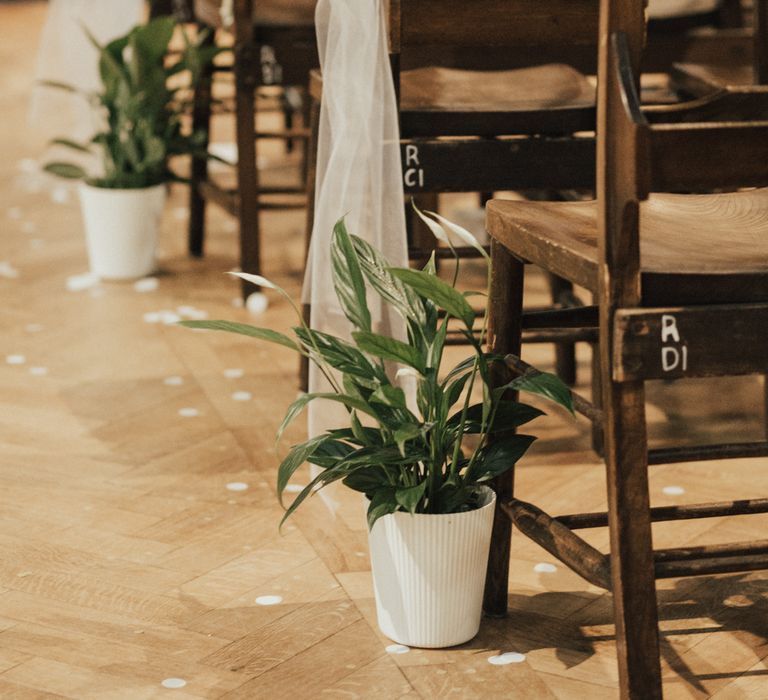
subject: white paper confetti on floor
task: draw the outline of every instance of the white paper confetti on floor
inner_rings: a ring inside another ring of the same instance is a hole
[[[0,277],[11,279],[15,279],[19,277],[19,271],[15,268],[9,262],[5,261],[0,261]]]
[[[29,368],[29,374],[36,376],[44,376],[48,374],[48,368],[41,366],[34,366]]]
[[[674,486],[667,486],[662,489],[662,491],[665,495],[674,496],[682,495],[685,493],[685,489],[683,487],[672,485]]]
[[[289,484],[285,487],[284,491],[288,493],[298,493],[302,491],[306,486],[299,484]]]
[[[259,315],[264,313],[268,307],[268,299],[262,292],[253,292],[247,298],[245,304],[248,311],[253,315]]]
[[[256,598],[255,601],[258,605],[266,606],[275,605],[281,603],[283,599],[282,596],[276,595],[264,595]]]
[[[137,280],[133,285],[134,290],[140,293],[145,293],[155,291],[157,290],[159,284],[157,278],[153,277],[148,277]]]
[[[226,368],[223,373],[226,378],[231,379],[236,379],[244,377],[244,370],[240,368]]]
[[[30,333],[35,333],[39,332],[43,330],[43,325],[38,323],[30,323],[25,326],[25,330]]]
[[[183,417],[196,417],[200,415],[200,413],[198,409],[191,407],[187,407],[179,409],[178,414]]]
[[[249,401],[253,398],[251,392],[245,391],[235,391],[231,396],[232,399],[236,401],[245,402]]]
[[[392,644],[385,648],[386,652],[392,654],[404,654],[410,652],[410,647],[400,644]]]
[[[533,567],[535,572],[540,573],[553,573],[557,571],[557,567],[551,563],[541,562],[543,563],[538,563]]]
[[[493,665],[505,665],[517,663],[520,663],[526,660],[526,655],[515,652],[507,652],[495,656],[489,657],[488,662]]]
[[[89,272],[80,274],[69,276],[66,280],[66,287],[68,291],[80,291],[92,288],[100,281],[96,274]]]
[[[183,305],[176,308],[176,312],[183,317],[193,320],[203,320],[208,318],[208,312],[190,305]]]
[[[179,678],[165,678],[161,683],[162,686],[168,689],[179,689],[185,687],[187,684],[186,680]]]
[[[231,482],[226,484],[226,489],[230,491],[237,492],[244,491],[248,489],[248,484],[243,482]]]
[[[10,365],[21,365],[25,363],[27,358],[22,354],[11,354],[6,356],[6,363]]]
[[[61,204],[65,204],[69,203],[70,199],[70,191],[67,187],[61,186],[52,188],[54,189],[51,192],[51,199],[54,203]]]
[[[180,376],[174,376],[176,375],[164,378],[163,383],[168,386],[179,386],[184,383],[184,379]]]

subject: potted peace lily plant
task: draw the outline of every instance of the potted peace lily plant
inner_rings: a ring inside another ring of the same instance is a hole
[[[79,190],[86,232],[87,247],[91,271],[103,278],[118,279],[141,277],[154,271],[159,224],[166,196],[166,184],[175,178],[168,165],[170,156],[202,151],[206,138],[204,133],[184,133],[183,120],[190,107],[190,100],[185,98],[189,87],[199,80],[205,65],[211,61],[220,49],[203,44],[206,35],[200,34],[193,44],[184,32],[185,46],[178,61],[169,63],[166,58],[177,21],[172,17],[159,17],[102,46],[91,36],[91,40],[98,50],[101,90],[84,95],[92,105],[100,127],[89,143],[79,143],[66,138],[55,139],[52,143],[77,151],[83,159],[94,158],[98,165],[90,172],[78,162],[49,162],[44,170],[62,177],[82,180]],[[48,86],[76,92],[75,88],[64,84],[47,82]]]
[[[485,322],[477,336],[474,312],[463,292],[437,277],[433,258],[423,270],[393,268],[364,240],[348,233],[342,220],[336,224],[332,241],[332,270],[338,299],[353,328],[351,342],[308,328],[294,304],[299,322],[292,338],[273,330],[225,321],[184,321],[186,327],[231,331],[285,346],[309,358],[330,381],[332,392],[301,395],[288,409],[277,438],[311,400],[339,401],[348,410],[348,422],[293,447],[278,468],[277,489],[280,499],[291,477],[307,461],[321,470],[287,507],[283,521],[314,491],[336,481],[366,496],[373,577],[379,626],[384,634],[399,643],[422,647],[446,647],[466,642],[478,632],[495,500],[488,483],[511,468],[536,438],[512,431],[543,414],[538,409],[509,398],[509,390],[526,391],[546,397],[572,410],[570,392],[555,375],[532,371],[496,388],[489,383],[493,364],[505,359],[484,351]],[[385,337],[373,331],[367,297],[373,291],[400,313],[406,327],[407,341]],[[449,320],[455,318],[474,353],[445,373],[441,369]],[[424,218],[438,237],[449,242],[443,225],[489,258],[470,233],[433,213],[434,219]],[[293,303],[284,291],[264,278],[237,272],[241,277],[278,291]],[[416,395],[411,401],[401,385],[404,374],[415,379]],[[402,366],[395,376],[388,372],[386,362]]]

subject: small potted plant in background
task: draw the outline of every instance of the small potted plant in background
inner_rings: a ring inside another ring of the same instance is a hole
[[[102,278],[119,279],[141,277],[154,271],[159,224],[165,200],[167,182],[178,179],[169,168],[169,157],[203,150],[206,134],[184,132],[184,117],[191,107],[187,91],[200,77],[204,66],[213,59],[219,49],[203,45],[204,35],[199,35],[193,44],[184,32],[185,45],[175,63],[167,59],[176,24],[174,17],[159,17],[102,46],[91,37],[98,51],[99,70],[102,86],[98,92],[86,94],[98,120],[98,131],[88,143],[78,143],[65,138],[55,139],[52,143],[78,151],[82,159],[95,158],[97,164],[91,173],[79,163],[57,161],[46,164],[45,170],[58,176],[82,180],[80,192],[91,271]],[[49,86],[74,91],[69,85],[48,82]]]
[[[480,623],[483,591],[496,497],[487,484],[517,463],[535,438],[512,430],[543,414],[540,410],[509,398],[511,389],[541,394],[572,410],[570,392],[556,376],[534,370],[498,388],[490,385],[491,366],[505,358],[484,351],[486,328],[475,329],[475,314],[464,293],[435,275],[434,255],[424,270],[394,268],[361,238],[348,234],[342,220],[335,227],[332,243],[332,267],[338,299],[353,328],[351,342],[308,328],[294,304],[300,324],[293,329],[294,339],[270,329],[225,321],[184,321],[183,326],[234,332],[283,345],[309,358],[328,379],[334,391],[302,395],[290,406],[278,432],[278,438],[309,402],[320,399],[341,403],[348,410],[348,422],[293,447],[278,468],[277,488],[280,498],[294,472],[306,461],[322,469],[287,508],[283,521],[315,490],[338,480],[367,497],[370,552],[379,626],[384,634],[398,643],[423,647],[443,647],[464,643],[476,635]],[[374,333],[366,295],[373,291],[398,311],[407,329],[407,340],[402,341]],[[449,320],[457,321],[474,354],[443,374],[441,368]],[[452,232],[487,255],[470,233],[433,214]],[[280,292],[292,303],[285,291],[261,277],[239,273],[241,277]],[[415,397],[409,398],[401,385],[404,374],[416,383]],[[437,221],[424,217],[437,236],[448,243],[445,230]],[[402,366],[394,378],[384,364],[393,362]]]

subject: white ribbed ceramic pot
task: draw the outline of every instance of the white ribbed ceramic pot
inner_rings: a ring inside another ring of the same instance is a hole
[[[394,513],[379,518],[369,533],[370,553],[379,627],[384,634],[395,642],[414,647],[438,648],[461,644],[473,638],[479,630],[482,608],[482,602],[494,512],[495,494],[490,488],[483,487],[483,501],[479,508],[471,511],[444,515]]]
[[[146,188],[130,189],[118,189],[94,187],[82,182],[79,191],[85,227],[88,256],[91,271],[103,279],[128,279],[142,277],[154,272],[156,267],[155,257],[160,221],[166,197],[166,186],[162,184]]]

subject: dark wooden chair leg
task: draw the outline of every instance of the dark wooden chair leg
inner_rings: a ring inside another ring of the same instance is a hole
[[[208,180],[208,162],[204,154],[200,157],[193,155],[191,162],[189,204],[188,237],[188,252],[195,257],[202,257],[204,250],[206,199],[200,194],[200,185]],[[208,149],[211,114],[212,82],[213,72],[210,67],[201,78],[195,90],[193,100],[193,131],[205,134],[204,150]],[[216,40],[212,31],[206,38],[204,43],[211,46]]]
[[[259,55],[253,48],[250,36],[243,44],[235,47],[236,55],[235,69],[236,89],[236,137],[238,153],[237,176],[239,205],[238,210],[240,245],[240,264],[243,271],[256,274],[261,273],[260,252],[259,208],[259,189],[256,153],[257,141],[254,137],[256,112],[255,105],[257,72],[259,67],[253,56]],[[242,286],[243,297],[257,290],[254,285],[243,281]]]
[[[555,373],[568,385],[573,387],[576,383],[576,367],[575,342],[562,342],[555,345]],[[548,274],[551,297],[554,305],[568,305],[573,296],[573,284],[569,281],[552,274]]]
[[[636,700],[662,700],[659,656],[658,622],[649,502],[644,393],[642,382],[612,384],[605,368],[610,367],[607,354],[603,351],[604,369],[602,379],[604,386],[603,396],[606,436],[606,457],[611,558],[611,569],[621,698]]]
[[[492,276],[489,309],[489,339],[490,351],[504,355],[511,353],[519,356],[521,347],[524,264],[508,252],[503,246],[492,239],[491,245],[492,257]],[[492,482],[497,498],[484,597],[484,611],[487,616],[498,617],[506,615],[508,600],[508,581],[511,538],[511,521],[500,505],[512,499],[514,484],[514,468]],[[496,363],[492,377],[494,385],[501,385],[509,379],[505,368]]]
[[[406,209],[406,224],[409,247],[430,252],[436,247],[437,243],[433,234],[413,210],[411,204],[411,198],[407,196]],[[423,211],[438,211],[438,203],[439,197],[438,193],[427,192],[412,195],[413,202]],[[420,268],[426,264],[429,258],[429,253],[417,258],[413,258],[412,263]],[[439,260],[434,261],[439,268]]]
[[[312,99],[309,116],[310,130],[310,137],[306,145],[306,174],[307,210],[305,228],[305,248],[304,253],[305,265],[309,258],[309,250],[314,220],[317,157],[317,148],[319,132],[320,114],[320,104],[318,100]],[[306,357],[300,356],[299,363],[299,383],[301,391],[308,391],[309,373],[309,362]],[[302,311],[306,322],[309,323],[311,314],[311,308],[309,304],[303,304]]]

